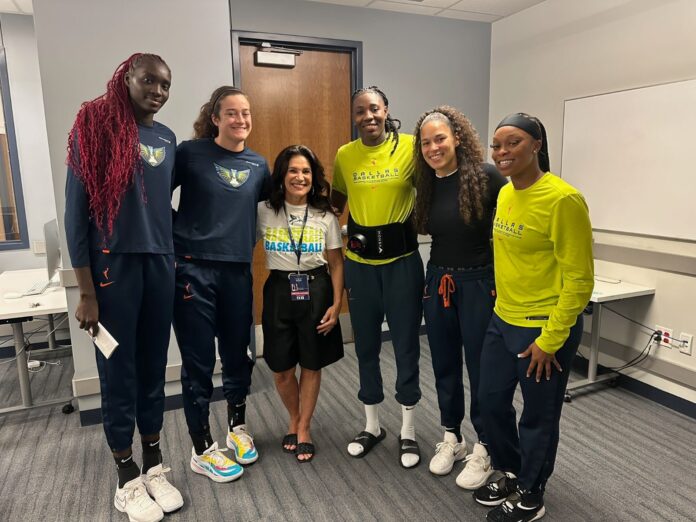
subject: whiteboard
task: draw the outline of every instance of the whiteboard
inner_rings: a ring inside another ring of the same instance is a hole
[[[696,79],[565,101],[561,176],[583,193],[590,208],[590,216],[594,229],[680,239],[696,240]]]

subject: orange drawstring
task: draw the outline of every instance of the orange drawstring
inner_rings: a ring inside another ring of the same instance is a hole
[[[450,295],[451,293],[455,292],[455,284],[451,274],[444,274],[441,278],[438,290],[438,294],[442,296],[444,308],[449,308],[451,304]]]

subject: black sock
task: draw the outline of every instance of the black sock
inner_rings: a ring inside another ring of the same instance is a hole
[[[461,427],[449,428],[446,427],[444,431],[452,433],[456,436],[458,443],[462,443]]]
[[[228,424],[230,431],[235,427],[245,424],[245,412],[246,406],[245,401],[240,404],[236,404],[234,405],[229,403],[227,404],[228,416]]]
[[[146,474],[149,469],[156,466],[162,462],[162,454],[160,448],[160,438],[155,441],[148,441],[142,440],[143,458],[142,473]]]
[[[213,443],[212,437],[209,431],[201,434],[196,434],[190,433],[191,437],[194,447],[194,449],[197,455],[202,455]]]
[[[132,454],[126,457],[120,457],[114,456],[117,467],[118,481],[118,487],[123,488],[126,483],[140,476],[140,470],[135,462],[134,462]]]

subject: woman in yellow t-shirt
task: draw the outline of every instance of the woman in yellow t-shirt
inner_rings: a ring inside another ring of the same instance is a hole
[[[549,159],[545,129],[538,119],[522,113],[507,116],[497,127],[492,140],[492,157],[499,171],[511,181],[499,193],[493,229],[497,299],[481,355],[479,398],[484,426],[493,467],[503,473],[503,477],[476,490],[473,497],[481,504],[496,507],[487,516],[487,520],[528,521],[540,519],[545,513],[543,496],[546,484],[553,471],[559,437],[559,423],[570,366],[580,343],[583,327],[582,311],[588,303],[593,287],[592,234],[588,208],[582,195],[573,187],[549,172]],[[512,405],[513,395],[519,383],[524,404],[518,427]]]
[[[394,349],[397,369],[396,400],[401,404],[403,421],[399,437],[400,442],[399,461],[404,468],[412,468],[420,462],[420,451],[416,441],[413,421],[414,409],[421,396],[419,385],[419,331],[422,314],[421,297],[424,279],[423,266],[418,250],[417,236],[411,218],[415,200],[414,179],[413,136],[397,133],[401,122],[391,117],[387,98],[379,88],[374,86],[355,91],[352,96],[352,119],[360,138],[340,147],[335,158],[332,197],[333,205],[342,212],[347,201],[350,207],[348,251],[346,255],[345,280],[359,365],[360,385],[358,396],[365,406],[366,426],[348,446],[348,453],[357,458],[363,457],[387,435],[379,423],[378,406],[384,399],[380,363],[382,323],[386,315]]]

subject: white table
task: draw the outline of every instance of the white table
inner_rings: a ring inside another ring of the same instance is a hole
[[[24,292],[35,282],[48,277],[45,269],[32,269],[27,270],[6,271],[0,274],[0,324],[11,324],[13,331],[17,366],[22,404],[15,406],[0,409],[0,414],[40,406],[69,402],[73,397],[63,397],[35,403],[32,399],[27,362],[27,355],[24,349],[24,340],[23,323],[32,320],[33,316],[49,316],[49,330],[53,329],[53,314],[67,312],[67,302],[65,289],[61,287],[49,287],[43,294],[23,297],[16,299],[4,299],[4,295],[10,292]],[[54,343],[49,342],[49,346]]]
[[[577,390],[597,383],[615,379],[618,375],[614,372],[597,376],[601,323],[603,307],[604,303],[654,294],[656,289],[625,282],[617,279],[604,278],[597,275],[595,279],[595,286],[590,300],[593,304],[591,331],[590,356],[588,366],[588,374],[587,378],[572,383],[567,386],[565,399],[568,403],[572,398],[570,391]]]

